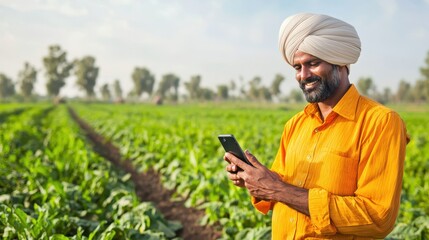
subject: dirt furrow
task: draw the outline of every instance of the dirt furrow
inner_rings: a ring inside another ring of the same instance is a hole
[[[221,236],[220,231],[211,226],[202,226],[198,223],[204,212],[197,209],[184,207],[184,201],[171,201],[172,191],[165,189],[162,185],[159,174],[153,170],[148,171],[140,174],[133,166],[130,160],[122,159],[118,148],[99,134],[87,123],[79,117],[73,109],[69,107],[68,109],[71,116],[78,124],[94,146],[94,151],[113,163],[117,167],[131,174],[131,178],[135,185],[136,193],[141,201],[152,201],[167,219],[180,221],[184,228],[178,233],[180,238],[192,240],[211,239],[216,239]]]

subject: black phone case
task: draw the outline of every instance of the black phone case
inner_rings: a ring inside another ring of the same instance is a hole
[[[245,155],[242,149],[239,144],[235,138],[232,134],[222,134],[218,136],[218,138],[222,145],[225,151],[234,154],[236,157],[250,165],[253,166],[248,160]]]

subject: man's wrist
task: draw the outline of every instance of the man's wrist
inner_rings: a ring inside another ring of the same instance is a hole
[[[298,187],[285,182],[282,182],[282,186],[277,186],[278,191],[277,191],[273,194],[273,198],[272,201],[277,202],[281,202],[298,211],[305,214],[305,215],[309,216],[308,197],[308,189]]]

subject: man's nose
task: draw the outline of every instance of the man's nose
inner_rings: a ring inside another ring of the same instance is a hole
[[[299,80],[301,81],[305,80],[309,77],[311,76],[311,72],[309,68],[304,66],[302,66],[299,72]]]

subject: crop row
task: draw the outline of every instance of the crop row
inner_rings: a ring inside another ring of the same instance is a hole
[[[22,112],[8,113],[20,108],[0,107],[0,116],[5,116],[0,124],[0,179],[0,230],[3,239],[150,239],[176,239],[176,231],[182,227],[179,223],[165,220],[152,203],[139,201],[129,180],[130,176],[113,169],[109,162],[94,153],[77,127],[68,114],[64,106],[55,107],[44,105],[27,106]]]

